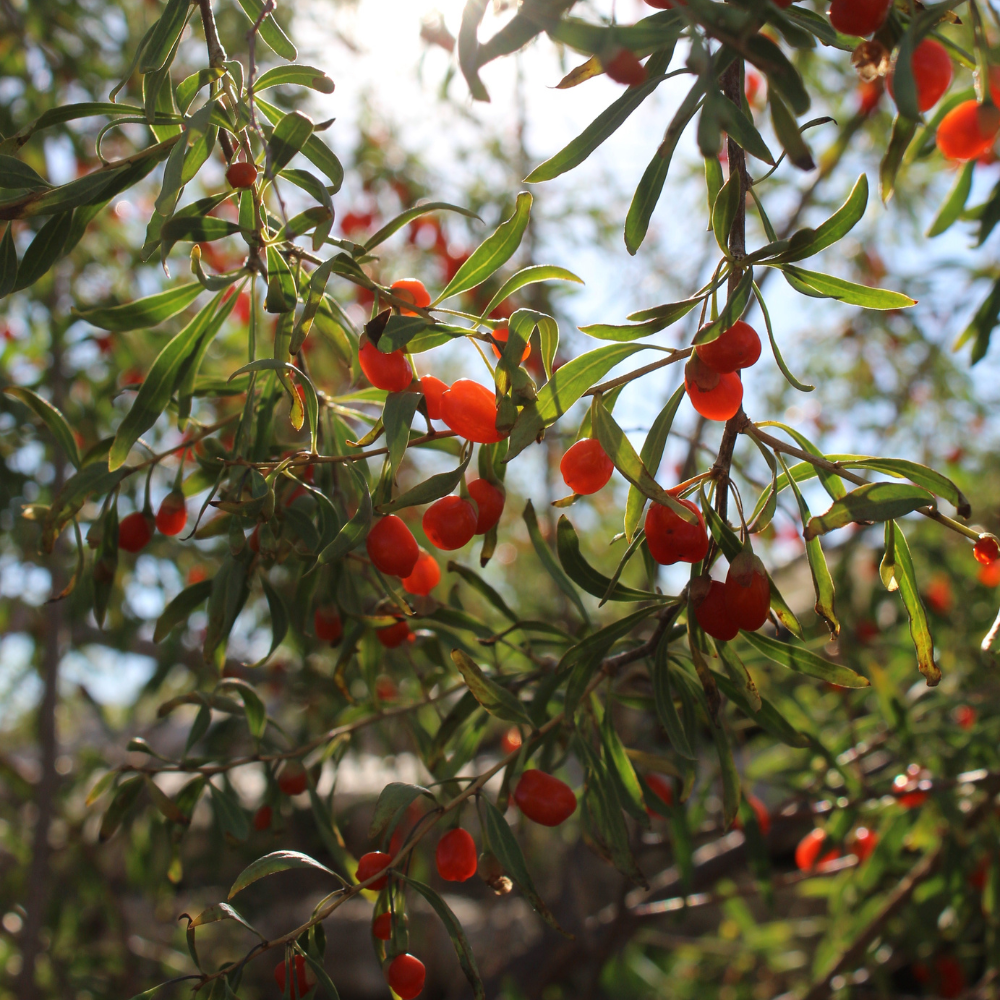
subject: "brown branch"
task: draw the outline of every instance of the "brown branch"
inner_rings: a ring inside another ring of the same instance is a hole
[[[212,6],[211,0],[198,0],[208,51],[210,66],[217,68],[222,68],[227,60],[227,55],[219,37]]]

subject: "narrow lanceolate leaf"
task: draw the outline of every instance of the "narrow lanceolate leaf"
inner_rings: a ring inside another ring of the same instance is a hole
[[[135,777],[122,782],[117,788],[110,804],[104,814],[99,831],[99,840],[103,842],[108,840],[118,828],[127,812],[135,802],[144,785],[141,777]]]
[[[438,893],[428,886],[408,876],[400,875],[401,880],[425,898],[442,921],[454,947],[462,969],[472,987],[475,1000],[485,1000],[486,992],[470,945],[460,922]]]
[[[6,297],[12,291],[16,282],[18,265],[16,250],[13,240],[12,224],[8,222],[3,238],[0,242],[0,298]]]
[[[953,349],[957,351],[971,339],[973,343],[970,362],[973,366],[984,358],[988,350],[992,333],[1000,318],[1000,278],[998,278],[987,296],[977,310],[971,322],[955,342]]]
[[[6,155],[0,155],[0,188],[7,189],[19,189],[38,190],[48,188],[52,186],[29,165],[14,157]]]
[[[262,573],[261,581],[268,607],[271,622],[272,638],[268,653],[253,666],[259,667],[267,662],[284,640],[287,634],[289,622],[287,609],[279,592],[274,589],[266,577]],[[251,725],[251,733],[258,738],[264,733],[262,727],[259,734],[254,728],[260,723],[256,718]],[[248,722],[251,714],[248,712]]]
[[[223,293],[219,294],[198,313],[196,317],[163,348],[155,360],[140,388],[131,408],[119,426],[109,454],[109,469],[114,471],[123,465],[131,448],[142,434],[152,426],[166,407],[176,386],[197,354],[202,338],[208,335]]]
[[[773,127],[778,138],[790,161],[801,170],[810,171],[816,166],[797,122],[777,92],[769,91],[769,102]]]
[[[302,65],[285,65],[273,67],[262,74],[254,81],[253,88],[256,92],[275,86],[295,85],[305,87],[327,94],[333,93],[335,88],[333,80],[323,71],[310,66]]]
[[[583,283],[581,278],[564,268],[552,265],[531,265],[520,270],[510,277],[500,288],[482,311],[481,317],[485,318],[490,315],[494,308],[515,292],[530,284],[551,280],[559,280]]]
[[[422,786],[401,782],[391,782],[383,787],[376,802],[369,828],[368,839],[373,842],[379,841],[389,830],[389,824],[397,815],[421,795],[427,795],[435,804],[437,800],[433,792]]]
[[[473,570],[450,559],[447,565],[448,571],[457,573],[465,581],[482,595],[485,599],[510,620],[515,623],[519,621],[518,616],[507,604],[498,592],[477,573]]]
[[[50,218],[37,233],[25,251],[19,265],[13,291],[18,291],[30,286],[45,274],[62,254],[72,228],[73,218],[73,211],[67,211]]]
[[[834,214],[818,227],[798,230],[790,237],[788,249],[772,259],[777,262],[793,262],[812,256],[843,238],[862,218],[867,206],[869,190],[866,175],[862,174],[858,179],[846,201]]]
[[[632,113],[653,91],[662,82],[658,77],[667,69],[672,53],[672,51],[655,53],[646,64],[648,77],[646,82],[634,87],[630,87],[589,125],[583,132],[557,153],[534,169],[524,180],[528,183],[536,183],[550,180],[577,166],[618,129]]]
[[[719,759],[723,793],[723,822],[726,829],[735,821],[739,808],[742,789],[734,758],[731,742],[724,718],[719,720],[719,724],[710,726]]]
[[[626,480],[644,495],[655,502],[668,507],[684,520],[693,523],[696,517],[690,510],[657,484],[626,436],[599,398],[595,398],[592,410],[592,418],[594,431],[603,449]]]
[[[863,285],[832,276],[810,271],[791,265],[784,265],[781,270],[790,285],[802,293],[813,297],[832,298],[851,305],[880,310],[900,309],[915,305],[917,301],[902,293]]]
[[[482,222],[477,214],[465,208],[446,202],[430,202],[413,206],[391,219],[364,243],[364,250],[370,251],[379,245],[399,230],[411,222],[426,215],[439,211],[451,211]]]
[[[652,676],[655,711],[660,722],[663,726],[674,750],[681,756],[691,760],[697,760],[697,755],[693,749],[694,741],[686,730],[676,709],[671,683],[671,677],[667,642],[662,641],[657,649],[652,670]]]
[[[78,447],[72,431],[66,418],[58,408],[32,390],[25,387],[9,386],[2,391],[7,395],[18,400],[30,408],[47,426],[68,460],[79,470],[81,463]]]
[[[873,483],[857,488],[833,504],[825,514],[812,518],[805,527],[804,537],[807,541],[819,535],[855,522],[892,520],[923,507],[934,507],[936,502],[932,494],[920,487],[907,484],[887,483]]]
[[[544,430],[566,412],[592,386],[618,364],[636,352],[645,349],[645,345],[617,344],[603,347],[579,356],[558,369],[538,393],[537,399],[523,408],[512,429],[504,462],[508,462],[538,437]]]
[[[289,313],[295,310],[298,294],[294,276],[287,262],[274,246],[268,246],[266,253],[268,273],[267,292],[265,308],[268,313]]]
[[[649,822],[642,790],[632,763],[612,723],[610,703],[605,708],[605,713],[600,729],[602,745],[610,776],[615,787],[622,807],[639,822],[648,827]]]
[[[318,556],[319,563],[324,564],[340,559],[362,541],[366,537],[372,520],[373,510],[371,497],[365,477],[350,464],[348,467],[360,495],[358,506],[354,514],[340,529],[335,537]]]
[[[506,874],[517,884],[528,901],[551,927],[568,938],[574,937],[561,928],[533,885],[522,851],[507,823],[503,815],[487,797],[480,798],[484,825],[483,833],[490,849],[500,863]]]
[[[968,161],[956,178],[950,191],[926,233],[926,237],[935,237],[945,232],[958,218],[964,209],[971,189],[973,172],[975,165],[975,161]]]
[[[475,661],[462,650],[457,648],[452,650],[451,657],[476,700],[493,716],[510,722],[531,723],[527,713],[516,696],[487,677]]]
[[[114,306],[71,310],[74,316],[102,329],[114,332],[123,332],[155,326],[181,312],[193,303],[203,290],[199,282],[192,282],[132,302]]]
[[[208,598],[212,587],[212,580],[205,580],[188,586],[168,604],[156,622],[153,639],[154,643],[160,643],[177,626],[186,622],[190,614]]]
[[[142,74],[149,74],[163,67],[172,51],[186,23],[190,8],[190,0],[168,0],[163,12],[143,50],[139,70]]]
[[[454,470],[444,473],[437,474],[408,490],[391,501],[379,505],[378,510],[379,514],[387,514],[407,507],[430,503],[453,492],[463,477],[472,455],[471,450],[466,459]]]
[[[241,872],[231,887],[227,898],[231,899],[238,893],[261,878],[286,870],[301,868],[312,868],[333,875],[331,870],[308,855],[294,851],[276,851],[256,860]]]
[[[846,667],[834,663],[801,646],[785,643],[756,632],[741,631],[742,637],[770,660],[797,672],[843,687],[858,688],[870,686],[868,679]]]
[[[893,557],[891,572],[909,618],[910,633],[917,655],[918,667],[929,686],[936,686],[941,678],[941,671],[934,659],[934,647],[924,606],[919,591],[908,545],[900,526],[891,521],[886,523],[887,549],[889,532],[893,533],[892,546]]]
[[[880,183],[880,198],[886,204],[894,192],[895,182],[905,154],[916,132],[917,122],[913,119],[897,114],[893,122],[892,132],[880,165],[879,179]]]
[[[385,429],[389,466],[394,476],[407,447],[412,420],[421,397],[420,393],[410,392],[394,392],[387,395],[383,411],[383,421]]]
[[[627,215],[624,232],[625,244],[629,253],[634,256],[645,237],[653,211],[659,199],[669,168],[672,156],[682,133],[698,108],[705,86],[700,79],[691,89],[675,114],[656,153],[646,169],[635,192]]]
[[[248,682],[239,678],[225,678],[217,685],[217,691],[234,691],[240,696],[249,731],[255,740],[259,740],[263,737],[267,723],[266,707],[255,688]]]
[[[528,500],[523,515],[533,546],[543,565],[557,585],[576,607],[584,621],[589,623],[589,618],[581,599],[575,588],[555,559],[551,551],[541,533],[532,503]]]
[[[511,217],[501,223],[494,233],[481,244],[461,266],[444,290],[435,300],[435,304],[462,292],[476,287],[495,273],[517,250],[528,223],[532,201],[532,196],[524,191],[517,195],[514,212]]]
[[[561,564],[570,578],[586,592],[600,598],[618,602],[656,601],[658,595],[652,592],[639,590],[617,583],[609,596],[608,591],[612,583],[611,579],[601,573],[588,563],[581,553],[578,535],[573,525],[565,515],[561,515],[558,522],[556,536],[557,550]]]
[[[735,141],[748,153],[770,165],[775,165],[773,156],[751,119],[739,106],[720,96],[716,106],[720,123],[730,138]]]
[[[297,57],[297,50],[277,23],[272,14],[268,14],[261,22],[258,31],[259,37],[278,55],[290,62],[294,62]],[[251,22],[256,24],[265,8],[264,0],[239,0],[240,5]]]
[[[300,112],[290,112],[280,119],[274,128],[269,140],[270,154],[270,168],[276,172],[283,168],[303,147],[313,131],[313,122]]]

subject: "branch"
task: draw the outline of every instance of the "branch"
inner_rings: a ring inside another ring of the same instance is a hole
[[[219,37],[212,6],[211,0],[198,0],[208,51],[210,66],[217,68],[222,68],[227,60],[227,55]]]

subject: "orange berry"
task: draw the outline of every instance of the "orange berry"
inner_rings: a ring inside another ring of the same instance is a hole
[[[730,419],[738,412],[742,401],[743,386],[739,376],[734,373],[718,373],[709,368],[695,352],[691,357],[685,367],[685,388],[695,410],[700,414],[710,420],[723,421]]]
[[[172,536],[179,534],[187,524],[187,513],[185,497],[181,490],[172,490],[162,502],[155,518],[156,527],[163,535]]]
[[[421,550],[413,571],[406,577],[402,579],[403,588],[411,594],[426,595],[441,581],[441,570],[436,560],[426,551]]]
[[[390,912],[385,912],[375,917],[372,923],[372,933],[375,938],[384,941],[390,940],[392,935],[392,916]]]
[[[987,535],[983,535],[976,542],[974,546],[973,553],[976,560],[982,564],[987,566],[999,559],[1000,559],[1000,545],[995,537]]]
[[[754,365],[760,357],[761,349],[760,339],[753,327],[742,321],[738,322],[720,334],[717,339],[706,344],[696,346],[695,353],[712,370],[721,374],[733,372]]]
[[[377,569],[388,575],[406,578],[414,571],[419,554],[419,547],[409,528],[398,516],[390,514],[385,516],[372,527],[366,539],[366,549],[370,559]]]
[[[253,821],[254,829],[260,832],[266,830],[271,826],[273,815],[273,810],[271,806],[266,804],[260,806],[254,814]]]
[[[613,462],[606,453],[598,440],[591,438],[579,440],[569,448],[563,456],[560,463],[560,472],[568,488],[578,495],[589,495],[597,492],[607,484],[614,470]]]
[[[532,769],[524,772],[515,790],[513,798],[523,814],[528,818],[539,824],[552,827],[560,825],[573,814],[577,806],[576,796],[568,785],[551,775],[536,769]]]
[[[478,513],[475,534],[484,534],[497,524],[502,514],[505,503],[505,495],[500,489],[485,479],[477,479],[468,484],[469,495],[476,503],[478,507]]]
[[[504,344],[509,340],[509,328],[506,325],[495,328],[492,332],[493,339]],[[524,347],[520,361],[522,363],[529,357],[531,350],[530,343],[526,343]],[[498,360],[502,355],[502,350],[494,344],[492,349]]]
[[[376,630],[378,641],[386,648],[395,648],[412,639],[412,634],[407,621],[401,620],[390,626]],[[376,693],[378,697],[383,698],[384,694],[378,690],[378,685],[376,685]]]
[[[431,296],[422,282],[415,278],[399,279],[391,284],[390,289],[398,298],[411,303],[419,308],[427,308],[431,302]],[[401,308],[401,315],[415,316],[419,315],[412,310]]]
[[[770,604],[770,584],[763,564],[759,558],[751,553],[743,551],[733,561],[728,572],[724,590],[726,607],[734,623],[740,628],[750,631],[757,631],[767,620]]]
[[[610,58],[601,60],[604,70],[608,77],[617,82],[632,87],[637,86],[645,82],[647,78],[647,70],[631,50],[621,47]]]
[[[468,379],[459,379],[441,396],[441,418],[448,427],[458,435],[476,443],[496,443],[507,437],[509,432],[502,432],[496,429],[497,410],[495,394],[485,386]]]
[[[422,519],[422,527],[430,542],[437,548],[448,551],[463,547],[474,536],[477,525],[477,512],[468,501],[458,496],[452,495],[442,498],[431,505],[425,512]]]
[[[913,51],[911,58],[911,68],[917,90],[917,104],[921,112],[927,111],[935,105],[949,88],[953,75],[953,69],[951,60],[945,47],[933,39],[923,39]],[[889,93],[894,98],[894,67],[886,82]]]
[[[315,984],[315,978],[302,955],[294,955],[294,975],[291,982],[289,992],[291,1000],[301,1000],[312,988]],[[274,968],[274,980],[279,989],[284,993],[286,981],[286,962],[282,961]]]
[[[373,386],[391,392],[399,392],[408,388],[413,380],[412,370],[402,350],[396,350],[385,354],[365,336],[359,350],[359,363],[364,374]]]
[[[520,748],[522,744],[522,736],[520,730],[515,726],[505,731],[501,738],[501,749],[504,754],[507,755]]]
[[[995,107],[983,106],[971,99],[959,104],[945,115],[938,127],[936,138],[938,148],[947,159],[959,161],[974,159],[986,153],[992,145],[1000,128],[1000,111]]]
[[[428,417],[433,420],[441,419],[441,402],[442,396],[450,386],[434,376],[428,375],[422,377],[419,381],[421,392],[424,394]]]
[[[865,827],[858,827],[854,832],[851,843],[850,852],[856,856],[860,862],[864,862],[871,854],[877,845],[879,837],[877,833]]]
[[[226,179],[233,188],[242,189],[253,187],[258,173],[256,166],[252,162],[240,161],[230,165],[226,172]]]
[[[673,788],[670,780],[663,776],[653,773],[645,776],[646,783],[652,793],[664,803],[668,807],[673,805],[674,797]],[[654,816],[659,815],[647,805],[646,809],[647,815]]]

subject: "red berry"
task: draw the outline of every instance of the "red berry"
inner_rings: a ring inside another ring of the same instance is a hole
[[[389,677],[383,675],[376,679],[375,690],[376,697],[381,701],[394,701],[398,696],[398,690],[393,680]],[[393,848],[393,854],[399,848],[397,843]],[[400,832],[397,829],[396,833]]]
[[[267,830],[271,826],[273,815],[273,810],[271,806],[266,804],[259,807],[255,813],[253,819],[254,830],[261,831]]]
[[[434,376],[428,374],[419,380],[421,392],[424,394],[428,417],[433,420],[441,419],[441,400],[443,393],[447,391],[450,386]]]
[[[958,997],[966,990],[966,981],[962,967],[954,957],[945,955],[938,958],[936,964],[939,982],[938,994],[945,1000]]]
[[[1000,559],[986,566],[982,566],[978,572],[977,578],[980,583],[988,587],[994,588],[1000,585]]]
[[[832,0],[829,12],[830,22],[837,31],[848,35],[863,36],[870,35],[882,25],[892,4],[892,0]]]
[[[419,308],[427,308],[431,302],[431,296],[422,282],[415,278],[399,279],[391,285],[390,289],[398,298],[411,303]],[[412,310],[401,308],[400,312],[404,315],[414,316],[418,314]]]
[[[734,373],[721,374],[710,369],[695,352],[691,357],[685,367],[685,387],[692,404],[697,412],[708,419],[719,421],[728,420],[736,414],[742,402],[743,386],[739,376]]]
[[[835,848],[820,857],[820,853],[826,841],[826,833],[820,829],[814,829],[803,838],[797,846],[795,853],[795,864],[801,871],[809,871],[840,856],[840,852]]]
[[[185,498],[183,492],[179,490],[172,490],[162,502],[155,518],[156,527],[162,534],[170,536],[179,534],[186,527],[187,513]]]
[[[392,916],[390,912],[385,912],[375,917],[372,923],[372,933],[375,938],[384,941],[390,940],[392,935]]]
[[[252,162],[240,161],[234,163],[229,166],[226,172],[226,178],[231,187],[239,189],[252,187],[255,183],[258,171],[255,165]]]
[[[522,736],[520,730],[515,726],[505,731],[501,738],[501,749],[504,754],[508,755],[520,748],[522,744]]]
[[[862,82],[859,87],[858,92],[860,97],[859,104],[859,113],[865,117],[874,110],[880,99],[882,92],[882,86],[881,81]]]
[[[140,552],[149,542],[153,534],[154,521],[142,512],[137,511],[128,515],[119,523],[118,547],[130,553]]]
[[[760,339],[753,327],[742,321],[737,321],[733,326],[723,332],[714,341],[695,347],[695,353],[710,368],[719,374],[730,373],[754,365],[760,357],[761,349]]]
[[[917,91],[917,103],[920,111],[924,112],[933,107],[948,89],[952,81],[953,71],[952,63],[945,47],[933,39],[924,39],[913,51],[911,58],[911,67]],[[887,85],[890,95],[894,97],[894,67],[887,80]]]
[[[419,555],[419,547],[409,528],[398,516],[390,514],[384,517],[373,526],[366,539],[366,549],[370,559],[377,569],[385,574],[405,578],[413,572]]]
[[[721,581],[711,580],[707,593],[695,607],[695,617],[700,627],[709,635],[718,640],[728,641],[736,637],[740,628],[726,606],[725,593],[725,586]]]
[[[425,512],[422,519],[422,527],[430,542],[437,548],[448,551],[463,547],[474,535],[477,524],[477,513],[472,504],[459,496],[451,495],[434,502]]]
[[[750,552],[744,551],[734,559],[730,567],[724,587],[726,608],[736,627],[750,631],[757,631],[767,620],[770,604],[770,583],[761,560]]]
[[[947,113],[938,126],[936,140],[938,148],[948,160],[965,161],[984,155],[990,148],[1000,128],[1000,113],[997,108],[979,105],[975,100],[968,100],[961,103]]]
[[[461,882],[475,876],[478,862],[476,846],[473,837],[464,828],[456,828],[443,835],[438,842],[435,855],[437,871],[443,880]]]
[[[298,760],[288,760],[283,767],[278,779],[279,789],[288,796],[293,796],[303,793],[308,786],[308,778],[306,770]]]
[[[355,875],[359,883],[363,882],[387,868],[392,863],[392,856],[383,852],[376,851],[364,854],[359,860]],[[389,876],[384,876],[366,887],[377,892],[386,886]]]
[[[560,472],[568,488],[578,495],[589,495],[597,492],[607,484],[614,469],[613,463],[597,439],[590,438],[579,440],[567,450],[560,461]]]
[[[379,629],[375,632],[380,643],[386,648],[395,648],[410,640],[412,635],[409,625],[406,621],[398,621],[394,625]],[[376,691],[380,698],[384,696]]]
[[[312,989],[316,981],[303,956],[294,955],[294,976],[290,985],[289,993],[291,1000],[300,1000]],[[274,968],[274,981],[284,995],[286,980],[286,962],[282,961]]]
[[[411,594],[426,595],[438,584],[441,578],[441,570],[436,560],[428,553],[421,550],[416,564],[412,573],[402,579],[403,588]]]
[[[314,631],[317,638],[323,641],[335,644],[339,642],[343,634],[343,628],[341,619],[336,606],[324,606],[316,609],[314,615]]]
[[[953,607],[954,599],[950,580],[947,576],[936,575],[928,583],[924,596],[931,609],[936,613],[943,616],[947,615]]]
[[[373,386],[391,392],[403,391],[410,386],[413,378],[410,365],[401,349],[385,353],[365,337],[359,349],[359,363],[364,374]]]
[[[524,772],[514,793],[514,799],[523,814],[528,818],[539,824],[552,827],[560,825],[573,814],[577,805],[577,798],[568,785],[551,775],[536,769],[532,769]]]
[[[974,546],[973,553],[976,560],[984,565],[989,565],[1000,558],[1000,545],[995,537],[987,535],[983,535],[976,542]]]
[[[692,502],[680,498],[679,503],[691,510],[696,516],[696,523],[688,522],[670,508],[655,502],[651,504],[645,519],[646,542],[653,559],[661,565],[671,565],[679,561],[693,563],[700,561],[708,551],[708,538],[704,520],[700,511]]]
[[[876,847],[879,838],[877,833],[865,827],[858,827],[854,832],[851,844],[851,853],[857,857],[859,862],[863,862],[869,857]]]
[[[468,484],[469,495],[476,503],[478,507],[478,513],[475,534],[484,534],[497,524],[502,514],[505,503],[505,495],[503,491],[485,479],[477,479]]]
[[[423,988],[426,972],[424,964],[413,955],[406,953],[396,956],[389,964],[385,973],[385,977],[391,989],[403,1000],[412,1000],[420,994]]]
[[[608,60],[602,60],[603,68],[608,77],[617,82],[632,87],[644,83],[647,78],[647,73],[646,69],[633,52],[625,48],[619,48]]]
[[[746,795],[746,803],[753,809],[761,835],[765,837],[769,834],[771,827],[771,821],[769,811],[762,801],[753,795]],[[738,829],[742,829],[742,822],[738,815],[734,824]]]
[[[969,730],[973,728],[977,719],[977,715],[976,711],[972,706],[966,705],[961,705],[956,708],[955,713],[955,718],[958,725],[964,730]]]
[[[492,332],[493,339],[503,344],[507,342],[509,338],[509,328],[506,325],[495,328]],[[530,343],[526,343],[524,347],[520,361],[522,363],[529,357],[531,350]],[[493,344],[492,349],[497,358],[502,357],[502,350]]]
[[[496,429],[497,410],[495,394],[485,386],[468,379],[459,379],[441,396],[441,418],[448,427],[458,435],[476,443],[496,443],[507,437],[509,432],[502,432]]]
[[[663,776],[654,773],[645,776],[645,781],[651,792],[667,806],[673,806],[673,788],[671,782]],[[651,816],[659,815],[654,810],[647,806],[645,811]]]

